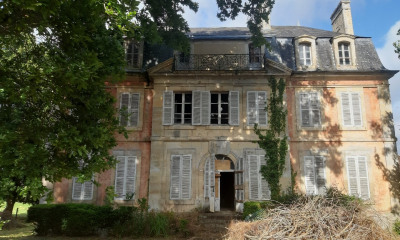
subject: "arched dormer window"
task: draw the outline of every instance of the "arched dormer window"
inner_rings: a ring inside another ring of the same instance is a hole
[[[350,48],[350,44],[347,42],[340,42],[338,45],[339,63],[341,65],[351,65]]]
[[[316,44],[315,37],[306,35],[305,35],[300,36],[295,38],[296,57],[296,61],[297,69],[299,70],[308,71],[312,71],[316,69],[317,63],[316,65],[317,60],[316,53]]]
[[[334,52],[334,55],[337,69],[340,70],[355,70],[357,69],[356,62],[355,41],[354,42],[355,37],[354,36],[344,35],[339,35],[341,36],[337,36],[332,39],[332,48]]]

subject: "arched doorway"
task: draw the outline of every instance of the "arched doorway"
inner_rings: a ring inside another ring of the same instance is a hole
[[[210,164],[210,166],[215,165],[215,174],[213,179],[210,179],[210,182],[215,182],[215,211],[226,210],[234,210],[235,206],[235,174],[234,169],[235,169],[233,161],[229,157],[225,155],[215,155],[213,159],[215,164]],[[212,178],[214,174],[209,174],[210,178]]]

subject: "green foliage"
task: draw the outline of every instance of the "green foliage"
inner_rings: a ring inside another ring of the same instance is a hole
[[[248,202],[244,202],[243,214],[243,218],[246,219],[252,218],[254,214],[258,212],[260,213],[260,210],[265,210],[270,203],[266,201],[262,202],[246,201]]]
[[[118,196],[115,192],[115,190],[114,186],[107,186],[105,190],[105,196],[104,203],[106,206],[110,206],[113,205],[114,201],[114,198]]]
[[[285,88],[285,81],[282,79],[277,80],[272,76],[268,81],[271,91],[270,97],[268,101],[266,109],[269,117],[268,121],[269,125],[268,129],[264,130],[255,125],[254,130],[260,139],[257,142],[260,148],[264,149],[266,153],[265,158],[267,164],[263,166],[260,171],[264,179],[268,182],[271,193],[271,200],[277,200],[281,193],[281,187],[279,182],[284,170],[286,155],[288,147],[287,142],[287,138],[285,134],[286,128],[286,119],[287,111],[284,105],[283,99]]]
[[[168,235],[168,229],[169,221],[168,216],[164,215],[165,214],[159,213],[151,212],[148,217],[148,221],[150,228],[150,235],[155,237],[162,236],[164,237]]]
[[[326,191],[325,197],[334,201],[336,205],[344,207],[348,207],[352,208],[354,205],[354,204],[358,205],[362,205],[363,204],[363,200],[359,198],[354,196],[350,196],[341,192],[337,187],[332,186],[332,187],[327,188]]]
[[[399,54],[398,58],[399,56],[399,60],[400,58],[400,40],[397,41],[393,43],[393,44],[395,48],[395,53]],[[400,30],[399,28],[397,35],[400,35]]]
[[[398,235],[400,235],[400,220],[398,219],[397,218],[393,225],[393,232]]]

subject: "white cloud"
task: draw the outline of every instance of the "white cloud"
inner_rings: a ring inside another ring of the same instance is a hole
[[[385,43],[383,47],[377,49],[378,54],[383,64],[387,69],[394,70],[400,70],[400,60],[397,55],[394,51],[393,43],[398,40],[400,40],[400,36],[397,35],[397,32],[400,27],[400,20],[392,26],[388,32],[385,37]],[[400,139],[400,79],[400,73],[398,73],[389,80],[393,111],[396,133],[397,138]],[[399,147],[399,141],[398,144]]]

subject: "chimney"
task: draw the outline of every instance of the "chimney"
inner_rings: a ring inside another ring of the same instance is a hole
[[[271,30],[270,18],[271,16],[271,8],[267,7],[263,8],[263,10],[269,13],[268,17],[268,21],[264,21],[266,20],[262,19],[262,31],[264,32],[268,32],[266,31]]]
[[[352,35],[354,35],[353,24],[351,10],[350,4],[350,0],[341,0],[337,7],[331,16],[331,21],[332,27],[334,32],[342,33]]]

